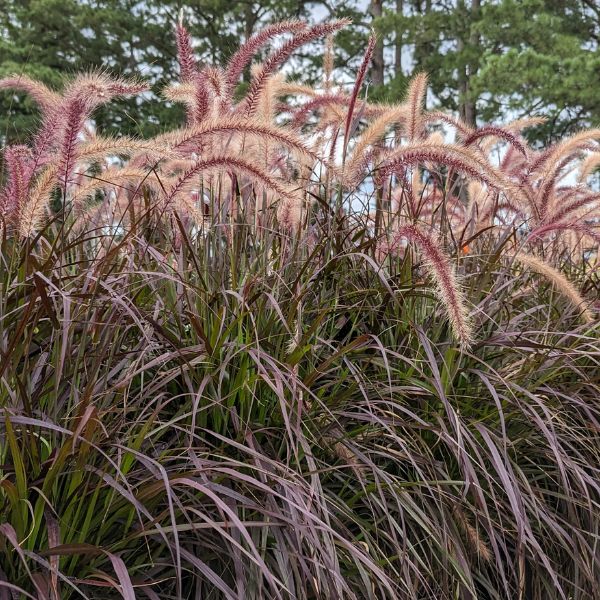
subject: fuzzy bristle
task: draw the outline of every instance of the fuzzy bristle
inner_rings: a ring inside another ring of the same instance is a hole
[[[427,269],[433,281],[439,298],[446,310],[454,334],[463,348],[468,349],[473,342],[473,332],[465,302],[464,296],[457,279],[454,267],[436,240],[416,226],[410,224],[399,227],[394,233],[390,246],[392,252],[397,248],[401,239],[405,238],[410,242],[416,244],[424,258]]]
[[[556,286],[557,291],[568,299],[576,309],[581,311],[581,316],[585,322],[590,323],[594,321],[594,317],[588,307],[586,302],[571,282],[559,271],[539,258],[531,255],[520,252],[514,256],[515,260],[525,266],[543,276]]]
[[[412,141],[417,139],[422,136],[423,122],[422,113],[424,106],[426,96],[428,77],[426,73],[418,73],[411,79],[405,103],[407,107],[408,112],[406,128],[406,134],[408,139]]]

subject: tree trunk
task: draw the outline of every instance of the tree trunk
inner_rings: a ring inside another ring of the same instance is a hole
[[[470,80],[478,72],[478,64],[477,60],[472,60],[464,66],[459,74],[459,115],[466,123],[472,126],[476,126],[477,115],[476,108],[476,104],[477,98],[471,93]],[[457,4],[457,10],[463,13],[468,20],[468,25],[463,34],[458,33],[457,48],[459,54],[463,51],[467,43],[471,52],[478,47],[480,41],[474,25],[479,17],[480,5],[480,0],[472,0],[470,9],[467,13],[464,0],[460,0]],[[477,52],[472,52],[472,56],[477,56]]]
[[[472,0],[471,4],[469,45],[471,50],[477,49],[479,45],[480,41],[475,25],[479,18],[480,6],[480,0]],[[477,99],[473,96],[469,84],[468,95],[466,100],[465,115],[467,122],[475,126],[477,117],[476,104]],[[476,58],[468,64],[468,85],[471,79],[477,74],[479,66]],[[479,57],[478,52],[473,52],[474,57]]]
[[[371,69],[371,78],[373,85],[378,86],[384,84],[384,68],[383,45],[383,40],[381,36],[379,36],[374,50]],[[383,8],[383,0],[371,0],[369,11],[373,20],[374,20],[382,16]]]
[[[396,77],[401,77],[403,73],[402,68],[402,61],[403,39],[403,32],[398,29],[395,34],[395,62],[394,66],[395,72]],[[396,0],[396,13],[403,16],[403,0]]]
[[[253,35],[257,20],[253,4],[252,3],[248,3],[245,8],[244,15],[244,30],[245,42]],[[244,70],[243,75],[243,82],[249,82],[251,78],[251,68],[249,64]]]

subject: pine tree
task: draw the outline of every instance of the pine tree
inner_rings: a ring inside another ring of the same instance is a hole
[[[224,64],[242,42],[267,23],[290,18],[313,18],[316,6],[321,19],[348,16],[354,17],[356,26],[338,36],[339,66],[352,67],[358,61],[368,33],[368,23],[360,23],[360,15],[352,6],[352,0],[343,0],[332,6],[322,0],[191,0],[185,3],[180,0],[33,0],[0,0],[0,78],[14,74],[24,74],[40,80],[55,89],[60,89],[71,74],[90,69],[106,69],[117,74],[141,76],[152,85],[152,94],[157,97],[164,85],[177,77],[176,48],[171,33],[181,13],[193,37],[197,58],[213,64]],[[171,129],[183,119],[181,107],[167,103],[145,102],[140,97],[109,104],[95,113],[96,123],[107,133],[152,135],[158,131]],[[0,90],[0,143],[21,141],[37,126],[39,114],[34,103],[23,94]],[[322,53],[308,47],[294,59],[302,62],[301,77],[311,82],[320,76],[319,69],[322,63]],[[251,71],[247,69],[244,75],[247,82]]]
[[[433,0],[387,0],[382,17],[373,21],[388,49],[395,48],[396,62],[398,55],[397,40],[402,39],[401,57],[404,50],[404,71],[386,69],[386,87],[379,93],[395,100],[403,93],[407,75],[420,70],[429,72],[431,89],[439,106],[456,112],[469,123],[496,121],[532,114],[547,116],[549,120],[547,124],[530,133],[530,137],[547,141],[586,125],[597,123],[600,118],[600,103],[596,92],[600,79],[600,7],[595,0],[456,0],[445,2]],[[393,65],[390,57],[386,64]]]
[[[120,74],[140,76],[159,88],[162,81],[169,76],[174,64],[175,51],[171,35],[165,35],[165,28],[169,27],[168,14],[159,14],[156,3],[141,3],[134,0],[97,0],[86,2],[75,0],[0,0],[0,29],[3,33],[0,44],[0,77],[16,74],[25,74],[42,81],[55,89],[60,89],[68,77],[81,70],[102,69]],[[157,115],[155,106],[138,98],[117,102],[99,111],[95,117],[99,125],[123,134],[140,133],[147,134],[167,126],[180,117],[178,107],[167,108]],[[38,114],[35,105],[24,96],[3,91],[0,95],[0,137],[8,141],[18,141],[37,126]]]

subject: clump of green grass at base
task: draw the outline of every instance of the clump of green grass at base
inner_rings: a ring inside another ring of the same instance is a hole
[[[477,347],[465,353],[456,344],[410,253],[384,270],[351,243],[328,259],[324,240],[308,256],[301,246],[273,254],[274,243],[257,244],[241,225],[231,244],[218,231],[195,241],[186,238],[172,260],[163,260],[163,249],[131,237],[114,242],[102,260],[90,260],[84,249],[89,239],[40,238],[37,247],[52,247],[41,262],[29,242],[3,244],[1,319],[2,323],[3,521],[2,579],[41,597],[225,598],[328,597],[506,597],[521,590],[531,597],[558,597],[559,591],[592,598],[597,576],[598,490],[598,326],[583,325],[549,285],[515,298],[514,289],[531,287],[535,280],[485,247],[485,255],[464,257],[467,293],[476,307]]]

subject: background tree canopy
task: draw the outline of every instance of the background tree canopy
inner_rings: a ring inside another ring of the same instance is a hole
[[[534,114],[550,117],[547,124],[529,132],[530,138],[546,142],[586,125],[595,125],[600,119],[600,100],[597,92],[600,82],[600,6],[593,0],[256,0],[144,0],[0,0],[0,77],[21,72],[59,88],[65,77],[82,69],[101,68],[127,75],[137,74],[151,81],[155,95],[176,72],[172,30],[181,9],[195,38],[198,57],[221,64],[241,42],[267,22],[296,17],[323,20],[335,15],[353,17],[353,26],[338,36],[339,65],[350,73],[360,59],[368,31],[373,27],[380,33],[370,76],[370,95],[392,101],[402,98],[408,78],[416,71],[429,72],[432,92],[428,102],[456,112],[469,122],[487,122]],[[146,102],[139,98],[111,104],[96,116],[102,129],[147,135],[172,126],[181,119],[180,107]],[[5,92],[0,95],[0,137],[15,142],[37,125],[35,106],[23,96]],[[321,52],[309,52],[299,58],[305,63],[302,72],[307,79],[315,79],[322,60]]]
[[[378,1],[384,6],[374,25],[382,33],[384,46],[396,45],[395,64],[384,67],[388,89],[394,90],[402,87],[407,75],[416,69],[428,72],[436,99],[442,107],[459,112],[464,119],[472,123],[478,119],[486,122],[539,113],[550,118],[548,124],[529,133],[546,142],[583,126],[596,123],[600,117],[600,103],[597,92],[600,81],[600,6],[596,0],[398,0],[388,3]]]

